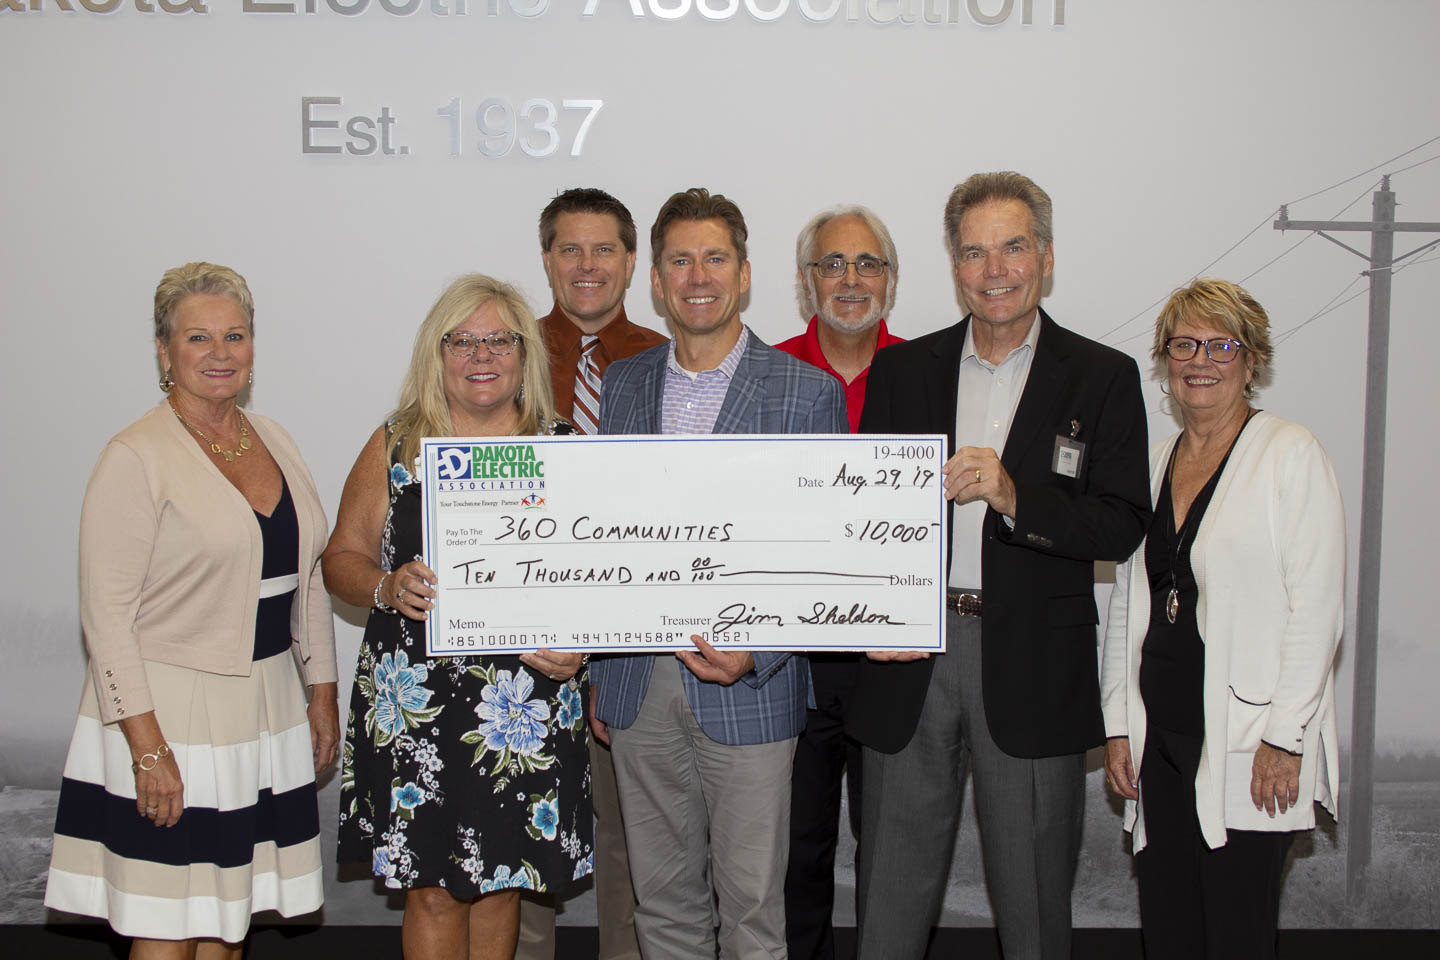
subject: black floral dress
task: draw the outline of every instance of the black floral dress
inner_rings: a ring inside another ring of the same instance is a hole
[[[515,655],[426,658],[423,622],[372,609],[359,652],[343,753],[338,860],[370,862],[373,873],[392,888],[442,886],[461,900],[509,887],[560,894],[570,882],[593,872],[592,813],[585,722],[579,682],[557,683],[523,666]],[[389,480],[390,507],[382,538],[382,566],[393,570],[421,554],[421,483],[399,463],[392,463]]]

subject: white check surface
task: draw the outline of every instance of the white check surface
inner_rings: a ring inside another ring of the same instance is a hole
[[[768,650],[943,649],[944,559],[943,436],[711,436],[431,438],[422,443],[425,557],[439,577],[438,598],[426,632],[431,656],[536,650],[629,651],[692,648],[692,633],[718,646]]]

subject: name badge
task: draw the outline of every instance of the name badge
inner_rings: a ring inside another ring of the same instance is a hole
[[[1057,435],[1052,460],[1052,471],[1065,476],[1073,478],[1078,476],[1082,465],[1086,444],[1072,438]]]

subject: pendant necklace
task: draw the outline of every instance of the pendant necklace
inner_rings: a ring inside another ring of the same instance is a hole
[[[1178,587],[1175,572],[1183,545],[1185,533],[1185,525],[1183,522],[1177,530],[1177,542],[1170,570],[1170,577],[1171,583],[1166,600],[1165,610],[1168,621],[1172,625],[1176,623],[1179,611]],[[1173,478],[1175,461],[1178,456],[1179,444],[1177,440],[1175,451],[1172,455],[1167,482],[1171,489],[1172,524],[1174,522],[1173,489]]]
[[[1194,512],[1194,500],[1188,513],[1186,519],[1176,530],[1177,542],[1170,570],[1171,585],[1166,600],[1166,614],[1169,624],[1176,624],[1179,612],[1179,603],[1178,588],[1175,572],[1183,545],[1187,525]],[[1242,423],[1240,429],[1231,440],[1224,456],[1211,474],[1212,480],[1215,472],[1223,468],[1240,434],[1257,411],[1250,409]],[[1174,521],[1174,506],[1173,477],[1180,447],[1180,440],[1177,440],[1170,462],[1167,481],[1171,489],[1172,524]]]
[[[207,435],[184,418],[179,412],[171,398],[169,402],[173,413],[182,424],[197,435],[201,440],[207,444],[211,452],[224,458],[225,462],[232,463],[250,449],[252,445],[248,430],[248,425],[243,413],[238,407],[236,409],[240,424],[240,437],[238,447],[232,450],[223,449],[220,444],[210,439]]]

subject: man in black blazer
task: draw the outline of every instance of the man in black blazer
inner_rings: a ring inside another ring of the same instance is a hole
[[[865,745],[859,888],[860,958],[921,958],[942,906],[967,768],[973,779],[986,878],[1006,958],[1069,958],[1070,898],[1083,818],[1085,750],[1104,741],[1098,689],[1093,561],[1126,559],[1139,544],[1150,515],[1146,416],[1134,359],[1058,326],[1038,305],[1053,266],[1052,211],[1049,195],[1020,173],[977,174],[955,188],[946,206],[945,227],[956,286],[969,314],[957,325],[879,352],[872,365],[860,432],[947,433],[951,455],[944,467],[945,495],[950,498],[946,654],[876,653],[863,663],[846,729]]]

